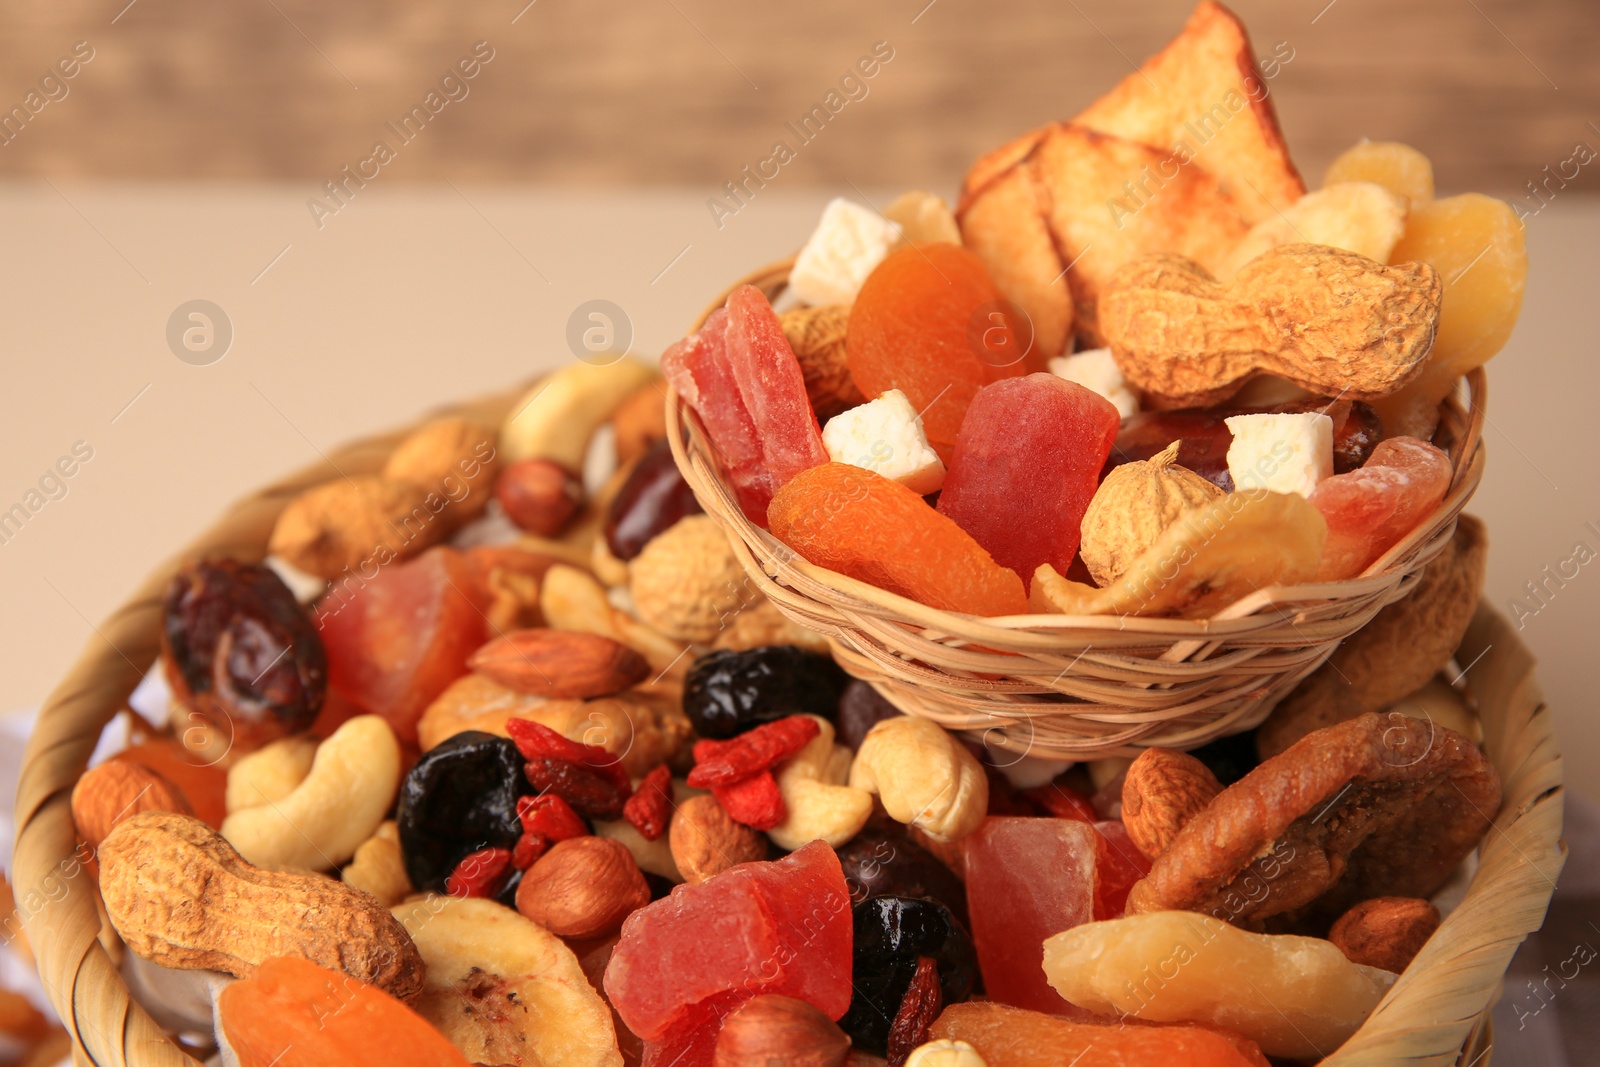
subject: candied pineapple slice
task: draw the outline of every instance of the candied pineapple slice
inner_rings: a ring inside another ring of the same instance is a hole
[[[1523,224],[1508,203],[1480,194],[1466,194],[1435,201],[1412,209],[1404,233],[1390,255],[1390,263],[1427,262],[1437,270],[1443,282],[1443,296],[1434,347],[1423,372],[1395,394],[1375,402],[1387,436],[1406,435],[1429,439],[1436,420],[1438,402],[1448,395],[1462,375],[1486,362],[1505,345],[1520,314],[1528,268]]]
[[[1249,933],[1211,916],[1185,911],[1163,911],[1079,925],[1044,941],[1044,969],[1051,984],[1068,1001],[1093,1012],[1157,1022],[1205,1023],[1226,1028],[1256,1041],[1268,1056],[1318,1060],[1333,1052],[1357,1030],[1396,979],[1390,972],[1351,963],[1334,944],[1319,938]]]
[[[1402,143],[1363,140],[1345,151],[1330,165],[1324,177],[1324,187],[1345,182],[1374,182],[1407,199],[1412,206],[1419,206],[1434,199],[1433,167],[1427,156],[1411,146]]]

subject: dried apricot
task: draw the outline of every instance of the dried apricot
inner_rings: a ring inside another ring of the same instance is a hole
[[[972,536],[929,506],[909,488],[862,468],[833,462],[802,472],[778,492],[768,510],[772,533],[808,561],[940,609],[989,616],[1025,613],[1028,609],[1022,583],[1016,573],[997,564]]]
[[[854,382],[863,395],[872,399],[891,389],[902,390],[921,414],[928,441],[948,465],[967,406],[982,385],[1045,368],[1043,351],[1031,351],[1032,329],[1016,306],[1005,302],[978,256],[959,246],[939,244],[905,248],[892,253],[867,278],[852,309],[846,336],[846,360]]]
[[[1413,147],[1402,143],[1363,140],[1340,154],[1328,168],[1323,181],[1324,187],[1338,183],[1355,182],[1374,182],[1407,199],[1413,208],[1431,201],[1434,195],[1433,169],[1428,157]]]
[[[435,1029],[404,1004],[372,986],[298,958],[279,957],[264,961],[251,977],[230,984],[219,994],[219,1019],[241,1067],[320,1067],[333,1063],[380,1063],[394,1067],[468,1067],[468,1060]]]

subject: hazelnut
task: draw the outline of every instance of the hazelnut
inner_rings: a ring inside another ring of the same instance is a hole
[[[739,863],[761,860],[766,857],[766,839],[758,832],[733,820],[713,795],[703,794],[688,798],[679,806],[669,825],[669,843],[674,862],[687,884],[697,884]]]
[[[609,936],[619,930],[626,916],[650,901],[650,890],[634,858],[624,844],[609,838],[585,836],[558,842],[526,872],[516,894],[517,911],[560,937],[581,940]]]
[[[1151,748],[1144,751],[1127,769],[1122,788],[1122,817],[1130,839],[1145,856],[1153,860],[1163,852],[1187,822],[1207,806],[1222,791],[1222,786],[1207,766],[1193,756],[1170,749]]]
[[[1427,900],[1407,897],[1378,897],[1355,905],[1335,922],[1328,938],[1352,962],[1396,973],[1402,973],[1439,927],[1441,918],[1438,908]]]
[[[727,1017],[717,1039],[714,1060],[715,1067],[766,1067],[770,1064],[783,1064],[787,1067],[839,1067],[850,1052],[851,1039],[831,1020],[816,1007],[802,1000],[774,994],[764,994],[752,998]]]
[[[582,484],[576,476],[558,463],[547,459],[534,458],[518,461],[505,468],[495,485],[495,494],[508,518],[520,528],[541,537],[557,537],[582,504]]]

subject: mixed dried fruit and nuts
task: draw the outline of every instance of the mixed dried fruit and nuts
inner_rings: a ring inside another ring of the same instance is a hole
[[[1441,923],[1435,897],[1487,832],[1501,794],[1462,692],[1441,680],[1483,583],[1483,531],[1468,518],[1410,595],[1383,610],[1247,736],[1075,766],[1003,752],[898,711],[753,589],[719,523],[701,512],[665,441],[664,384],[651,368],[627,359],[558,371],[495,429],[443,418],[407,436],[379,474],[330,480],[283,510],[264,563],[217,559],[186,566],[163,603],[162,661],[174,722],[83,775],[71,800],[132,985],[171,991],[183,971],[203,978],[200,1017],[165,1004],[171,1026],[210,1030],[230,1065],[816,1065],[1250,1064],[1321,1058],[1351,1036]],[[959,218],[919,193],[879,217],[836,202],[796,264],[790,288],[811,303],[780,315],[748,287],[663,358],[667,377],[701,417],[745,512],[810,560],[938,606],[986,615],[1050,610],[1204,613],[1260,583],[1358,574],[1438,504],[1452,468],[1430,437],[1439,402],[1462,372],[1492,355],[1516,315],[1521,233],[1481,197],[1433,201],[1425,159],[1399,146],[1362,145],[1339,159],[1326,190],[1303,195],[1266,105],[1239,114],[1119,229],[1095,228],[1096,176],[1160,152],[1200,100],[1259,87],[1238,21],[1206,2],[1177,41],[1077,121],[1042,130],[975,167]],[[1178,577],[1151,582],[1151,566],[1182,556]],[[1306,391],[1266,399],[1263,374]]]

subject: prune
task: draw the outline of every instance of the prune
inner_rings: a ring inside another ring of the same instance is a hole
[[[918,956],[931,956],[937,963],[943,1002],[950,1005],[967,999],[977,971],[976,954],[969,934],[944,905],[932,899],[885,896],[866,900],[853,907],[853,995],[850,1007],[839,1024],[861,1048],[880,1055],[886,1051],[889,1029],[916,972]]]
[[[967,922],[966,888],[951,870],[929,852],[904,835],[885,828],[870,827],[837,850],[853,903],[860,903],[871,898],[889,896],[934,899],[945,905],[964,926]]]
[[[676,466],[668,440],[662,439],[651,446],[631,472],[607,510],[604,533],[608,547],[618,560],[628,561],[636,557],[650,540],[688,515],[702,513],[702,508]]]
[[[860,680],[851,680],[845,689],[838,706],[838,724],[836,739],[853,750],[858,749],[867,732],[880,721],[904,714],[868,683]]]
[[[1259,761],[1256,741],[1257,731],[1251,730],[1222,737],[1193,750],[1189,753],[1206,765],[1224,786],[1233,784],[1258,765]]]
[[[1233,437],[1224,423],[1227,416],[1252,413],[1279,413],[1326,412],[1334,421],[1333,457],[1335,474],[1361,468],[1384,435],[1378,413],[1366,402],[1334,401],[1319,398],[1265,408],[1220,408],[1192,411],[1144,412],[1124,420],[1102,472],[1102,478],[1118,465],[1137,460],[1148,460],[1176,440],[1181,442],[1176,462],[1229,492],[1234,489],[1226,458]]]
[[[684,689],[683,708],[702,738],[728,739],[754,727],[797,713],[814,714],[833,721],[849,678],[829,656],[791,645],[772,645],[740,651],[726,650],[713,652],[698,659],[690,671]]]
[[[166,675],[177,701],[198,715],[224,739],[244,751],[309,727],[322,707],[327,687],[328,668],[325,650],[311,618],[278,575],[266,566],[225,559],[190,563],[173,576],[164,596],[161,641]]]
[[[411,883],[420,890],[443,891],[446,879],[462,858],[485,847],[514,848],[523,831],[517,810],[517,799],[535,792],[523,773],[524,758],[511,740],[478,731],[467,731],[455,735],[423,754],[401,785],[397,820],[402,853]]]

